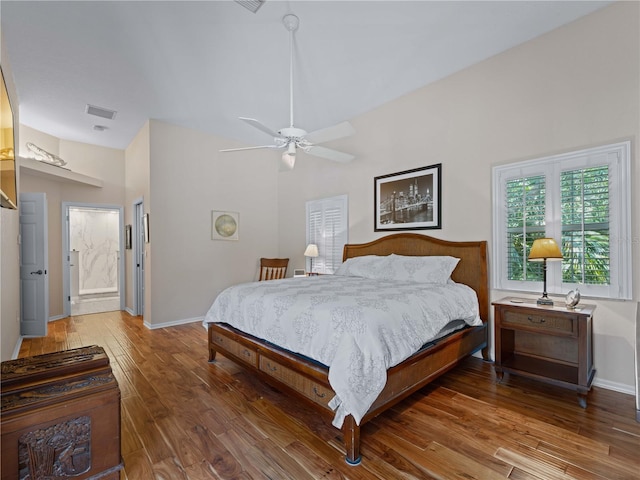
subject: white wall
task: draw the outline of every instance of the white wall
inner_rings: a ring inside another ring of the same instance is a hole
[[[133,225],[133,202],[143,199],[143,207],[148,210],[151,204],[150,191],[150,143],[149,122],[146,122],[125,151],[125,185],[126,193],[124,221],[125,224]],[[129,311],[133,311],[134,304],[133,277],[135,273],[133,250],[125,250],[125,284],[126,289],[125,306]],[[147,266],[145,270],[145,307],[144,318],[151,318],[151,305],[150,301],[151,283],[151,267]],[[146,256],[149,250],[149,244],[144,245],[144,255]]]
[[[300,154],[294,171],[279,175],[280,253],[302,265],[305,239],[304,204],[306,200],[345,193],[349,195],[349,242],[366,242],[384,234],[374,232],[373,211],[373,178],[377,176],[442,162],[443,188],[442,229],[423,232],[441,238],[453,240],[492,240],[491,168],[495,165],[629,139],[633,145],[633,191],[640,191],[637,142],[640,136],[640,44],[639,31],[640,3],[620,2],[433,84],[425,87],[352,120],[357,133],[355,137],[337,142],[333,146],[358,155],[353,163],[344,166]],[[585,303],[596,303],[594,353],[598,384],[632,393],[634,384],[634,340],[635,302],[620,302],[585,299]],[[635,194],[633,201],[633,241],[637,244],[640,233],[640,196]],[[640,298],[640,256],[634,248],[634,300]],[[492,299],[498,299],[509,292],[492,291]]]
[[[150,170],[152,207],[148,209],[150,213],[150,247],[147,265],[151,266],[151,318],[145,317],[145,322],[153,327],[191,318],[202,318],[215,297],[222,289],[233,284],[254,279],[257,271],[259,256],[274,256],[278,254],[277,160],[264,152],[220,153],[219,149],[230,147],[230,141],[218,137],[156,121],[150,121]],[[239,212],[239,241],[211,240],[211,210]]]

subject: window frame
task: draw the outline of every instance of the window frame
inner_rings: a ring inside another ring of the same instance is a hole
[[[526,281],[508,280],[507,271],[508,265],[506,251],[506,184],[509,180],[537,175],[545,175],[545,236],[560,240],[562,233],[560,178],[562,172],[607,164],[609,168],[609,189],[610,285],[591,285],[562,282],[561,262],[548,262],[547,279],[547,291],[551,294],[563,294],[578,287],[584,296],[625,300],[630,300],[632,295],[631,198],[630,141],[616,143],[492,167],[493,216],[492,281],[494,289],[538,293],[542,291],[542,281]]]
[[[313,259],[313,272],[323,274],[332,274],[342,262],[344,246],[348,241],[348,194],[341,195],[307,201],[305,206],[306,216],[306,245],[313,243],[318,246],[319,256]],[[339,230],[335,235],[330,236],[327,230],[327,221],[329,212],[339,210]],[[318,237],[311,230],[311,213],[321,211],[321,230]],[[334,245],[333,252],[329,262],[327,262],[327,246],[329,243],[329,238],[337,240]],[[309,258],[305,257],[305,269],[309,271],[311,262]]]

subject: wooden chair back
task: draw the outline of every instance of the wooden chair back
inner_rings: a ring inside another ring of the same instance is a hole
[[[260,270],[259,281],[280,279],[285,278],[289,260],[288,258],[260,258]]]

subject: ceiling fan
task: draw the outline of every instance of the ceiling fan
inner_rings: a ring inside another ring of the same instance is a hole
[[[308,133],[304,130],[294,126],[293,110],[293,50],[294,46],[293,35],[299,25],[299,20],[297,16],[292,14],[287,14],[282,19],[284,26],[290,34],[290,57],[289,84],[290,122],[289,126],[276,131],[266,126],[258,120],[252,118],[240,117],[240,120],[269,135],[273,138],[274,144],[249,147],[219,150],[223,152],[227,152],[257,149],[279,149],[284,150],[281,159],[280,170],[288,170],[294,168],[296,150],[301,149],[307,154],[343,163],[351,161],[354,157],[353,155],[321,146],[319,144],[355,134],[354,128],[346,121],[335,125]]]

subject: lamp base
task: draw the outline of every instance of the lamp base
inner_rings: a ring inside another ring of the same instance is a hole
[[[538,298],[536,303],[539,305],[548,305],[553,306],[554,304],[553,300],[552,300],[547,297],[542,297]]]

